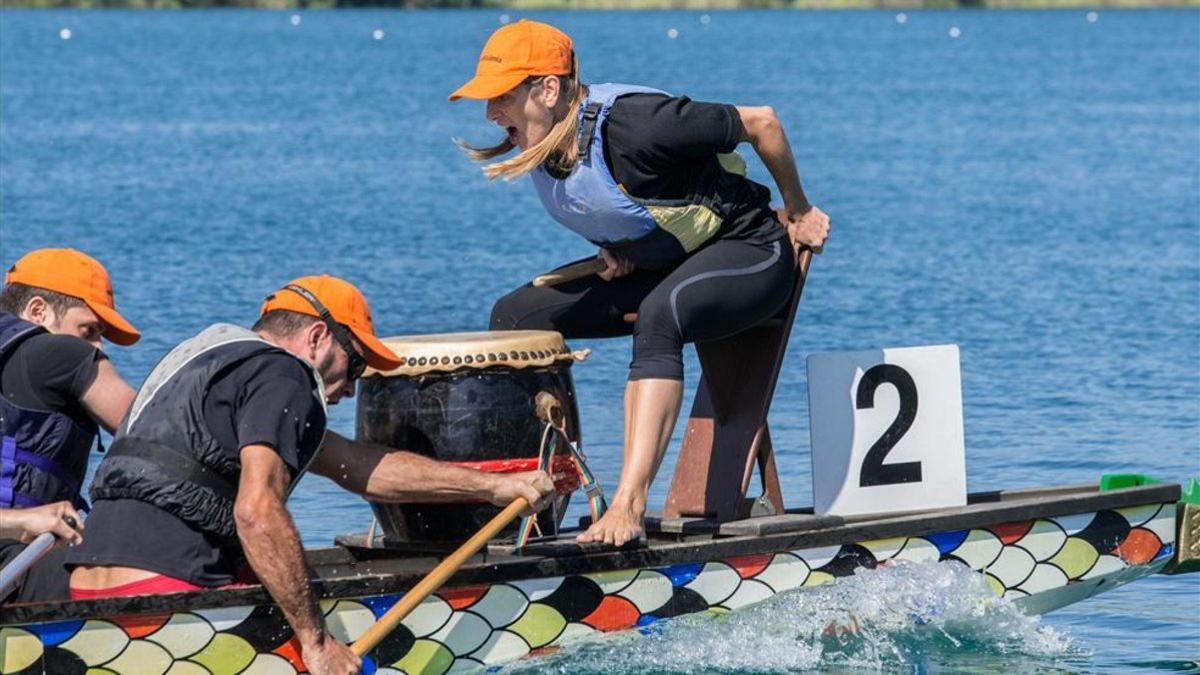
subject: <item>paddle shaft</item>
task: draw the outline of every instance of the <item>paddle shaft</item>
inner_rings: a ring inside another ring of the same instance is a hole
[[[55,535],[49,531],[41,534],[20,553],[7,565],[0,569],[0,598],[4,598],[7,594],[32,567],[53,548],[55,541]]]
[[[426,598],[440,587],[473,555],[530,505],[524,498],[518,497],[459,548],[441,562],[354,642],[350,649],[358,656],[363,656],[375,647],[402,622],[404,618]]]

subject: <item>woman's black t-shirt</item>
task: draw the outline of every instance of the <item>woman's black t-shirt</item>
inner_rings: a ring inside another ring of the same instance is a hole
[[[633,197],[641,199],[680,199],[689,196],[718,154],[733,152],[743,138],[744,130],[740,116],[733,105],[692,101],[689,97],[637,92],[616,99],[604,123],[603,131],[605,159],[615,180]],[[730,176],[734,189],[725,191],[723,207],[729,214],[717,236],[722,239],[748,240],[757,243],[769,243],[787,236],[770,206],[770,189],[747,178]]]

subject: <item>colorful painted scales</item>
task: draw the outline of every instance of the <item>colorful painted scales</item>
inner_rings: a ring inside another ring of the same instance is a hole
[[[368,657],[375,673],[442,673],[511,661],[574,638],[645,625],[668,617],[697,612],[725,612],[750,605],[785,591],[824,584],[862,569],[905,562],[965,565],[981,574],[996,595],[1018,602],[1027,612],[1042,613],[1158,571],[1172,558],[1176,531],[1175,502],[1155,503],[938,533],[636,569],[532,579],[444,589],[427,600]],[[304,670],[291,632],[274,605],[261,605],[0,627],[0,675],[43,673],[103,675],[122,672],[143,675],[293,674]],[[351,599],[334,599],[321,602],[331,630],[341,640],[352,641],[399,598],[398,594]]]

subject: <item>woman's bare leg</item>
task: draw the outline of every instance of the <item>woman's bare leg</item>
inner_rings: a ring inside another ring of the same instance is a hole
[[[643,535],[643,520],[650,486],[664,457],[682,401],[683,381],[668,379],[641,379],[627,382],[625,398],[625,437],[622,472],[608,512],[576,539],[580,542],[602,542],[618,546]]]

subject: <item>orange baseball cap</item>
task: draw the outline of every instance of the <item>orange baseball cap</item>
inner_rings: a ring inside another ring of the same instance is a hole
[[[451,102],[460,98],[489,99],[504,94],[523,82],[529,76],[570,75],[573,65],[573,44],[568,35],[547,24],[523,19],[515,23],[506,25],[494,32],[485,45],[479,58],[475,76],[449,96]]]
[[[111,280],[104,266],[96,260],[76,249],[38,249],[28,253],[16,262],[8,271],[5,278],[5,284],[16,283],[52,291],[80,299],[95,313],[104,325],[103,336],[115,344],[126,346],[136,343],[140,338],[140,333],[116,311]]]
[[[297,285],[308,291],[327,309],[335,321],[346,326],[363,346],[368,365],[382,371],[392,370],[403,364],[403,360],[396,355],[375,336],[372,319],[366,299],[356,287],[347,281],[328,275],[299,277],[285,285]],[[285,310],[313,316],[320,316],[317,309],[300,294],[283,288],[268,296],[261,307],[260,316],[272,310]]]

